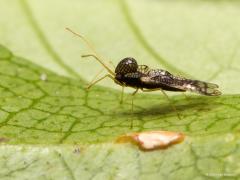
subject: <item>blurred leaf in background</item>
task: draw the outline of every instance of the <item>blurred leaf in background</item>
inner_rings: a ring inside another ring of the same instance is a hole
[[[239,73],[240,67],[239,58],[240,18],[240,1],[194,1],[182,0],[178,1],[136,0],[127,1],[105,0],[73,1],[54,0],[50,1],[24,0],[12,1],[0,0],[0,45],[0,86],[0,140],[1,144],[0,149],[0,178],[5,179],[52,179],[157,179],[161,178],[176,179],[211,178],[224,177],[233,178],[238,177],[240,173],[238,161],[240,157],[239,138]],[[69,27],[82,34],[92,41],[98,52],[116,64],[123,58],[129,56],[135,57],[140,64],[146,64],[153,68],[162,68],[176,74],[219,84],[224,95],[218,98],[195,96],[172,95],[171,99],[183,117],[180,121],[162,95],[137,95],[135,99],[134,114],[131,114],[131,106],[130,99],[127,95],[123,104],[119,104],[120,91],[112,90],[119,87],[109,80],[99,83],[107,87],[95,87],[89,93],[84,89],[86,82],[90,81],[101,68],[96,62],[81,59],[81,55],[90,52],[83,43],[71,34],[65,31],[65,27]],[[142,152],[130,144],[118,145],[112,142],[119,136],[127,132],[150,130],[159,130],[180,131],[188,136],[183,143],[165,150],[150,152]],[[130,130],[131,120],[135,126]]]

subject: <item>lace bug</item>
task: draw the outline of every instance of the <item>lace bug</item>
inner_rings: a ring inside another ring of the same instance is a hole
[[[184,92],[189,91],[208,96],[218,96],[222,93],[217,89],[218,85],[202,81],[189,79],[173,75],[167,71],[160,69],[151,69],[146,65],[139,65],[135,59],[131,57],[127,57],[121,60],[118,64],[114,71],[109,68],[101,59],[93,47],[90,42],[81,35],[75,32],[68,28],[65,28],[69,31],[75,35],[81,38],[92,51],[92,54],[82,55],[82,57],[92,57],[96,59],[108,72],[108,74],[93,82],[86,88],[89,89],[94,85],[100,81],[106,78],[111,78],[114,82],[122,87],[121,103],[123,99],[123,93],[124,87],[130,87],[136,90],[132,93],[132,97],[140,90],[147,92],[159,90],[164,94],[167,99],[171,102],[167,94],[163,91],[175,91]],[[172,108],[177,112],[175,106],[171,104]],[[133,107],[133,99],[132,101],[132,109]],[[179,113],[178,115],[179,119],[180,119]]]

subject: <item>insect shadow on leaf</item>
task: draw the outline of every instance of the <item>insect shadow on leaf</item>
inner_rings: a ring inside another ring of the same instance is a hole
[[[222,94],[218,89],[218,85],[202,81],[189,79],[177,76],[172,75],[172,74],[165,70],[159,69],[151,69],[146,65],[139,65],[135,59],[131,57],[127,57],[121,60],[116,67],[114,72],[108,65],[106,65],[102,57],[97,53],[95,49],[89,41],[83,36],[79,34],[68,28],[65,29],[67,30],[83,40],[83,41],[89,48],[92,52],[92,54],[81,55],[84,57],[92,57],[96,60],[106,69],[108,73],[102,77],[92,82],[88,85],[87,89],[90,89],[94,85],[100,81],[106,78],[110,78],[118,85],[122,86],[122,90],[120,103],[124,102],[123,101],[124,87],[130,87],[136,89],[132,94],[132,113],[133,111],[133,99],[135,94],[140,90],[144,92],[161,91],[166,98],[169,102],[172,108],[177,114],[178,118],[181,119],[180,115],[172,102],[168,96],[164,91],[175,91],[182,92],[189,91],[208,96],[217,96]],[[133,119],[131,123],[131,129],[133,126]]]

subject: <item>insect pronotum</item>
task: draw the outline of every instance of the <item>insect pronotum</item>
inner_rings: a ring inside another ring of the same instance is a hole
[[[75,35],[81,38],[85,43],[91,50],[93,54],[82,55],[82,57],[92,57],[96,59],[108,72],[108,74],[93,82],[86,88],[90,89],[94,85],[100,81],[106,78],[111,78],[114,82],[122,87],[122,92],[121,101],[122,103],[124,87],[131,87],[136,90],[132,93],[132,97],[140,90],[144,92],[149,92],[153,91],[160,90],[169,101],[173,109],[177,112],[175,106],[171,102],[167,94],[163,91],[175,91],[184,92],[189,91],[208,96],[218,96],[222,93],[217,89],[218,85],[202,81],[189,79],[177,76],[174,75],[165,70],[159,69],[151,69],[146,65],[139,65],[135,59],[131,57],[127,57],[121,60],[116,67],[114,71],[109,68],[98,54],[90,42],[81,35],[68,28],[65,29],[69,31]],[[132,110],[133,108],[133,97],[132,99]],[[179,120],[181,116],[177,113]]]

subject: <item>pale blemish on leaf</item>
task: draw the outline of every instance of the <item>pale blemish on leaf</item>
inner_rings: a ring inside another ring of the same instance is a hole
[[[164,149],[174,144],[176,144],[181,142],[184,140],[185,136],[184,134],[178,132],[164,131],[147,131],[145,132],[133,133],[124,135],[118,138],[117,141],[118,143],[133,142],[133,143],[138,145],[140,149],[149,151],[159,149]]]

